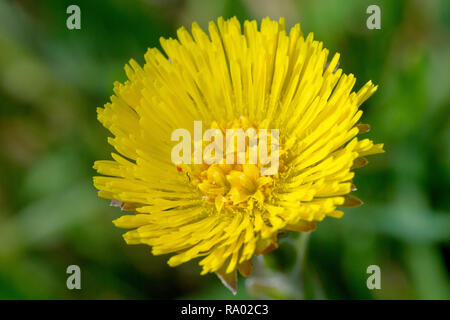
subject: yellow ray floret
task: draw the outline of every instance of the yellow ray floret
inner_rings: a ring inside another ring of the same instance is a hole
[[[115,83],[111,101],[98,110],[98,119],[114,136],[107,141],[116,149],[111,160],[96,161],[94,167],[100,175],[93,178],[100,197],[112,200],[130,213],[113,221],[117,227],[132,229],[123,235],[128,244],[148,244],[154,254],[175,254],[167,261],[171,267],[201,256],[202,274],[216,271],[228,284],[237,270],[247,276],[252,271],[249,261],[253,256],[277,247],[277,234],[283,230],[310,231],[326,216],[338,218],[343,214],[337,207],[356,206],[362,202],[349,194],[352,189],[353,169],[367,164],[365,156],[383,152],[383,146],[368,139],[359,140],[357,135],[369,131],[369,126],[358,122],[363,112],[358,107],[378,89],[369,81],[358,92],[352,91],[356,78],[337,69],[340,54],[335,54],[327,64],[329,51],[310,34],[305,39],[298,24],[286,33],[283,19],[276,21],[264,18],[258,28],[257,21],[245,21],[242,26],[235,17],[226,21],[220,17],[216,23],[210,22],[207,35],[195,22],[190,33],[184,28],[177,30],[177,39],[160,39],[165,55],[155,47],[147,51],[143,68],[133,60],[124,68],[129,79],[123,84]],[[262,176],[259,170],[264,164],[174,164],[171,160],[171,133],[180,127],[193,131],[193,122],[201,120],[206,128],[216,128],[224,132],[227,128],[279,129],[280,170],[273,176]]]

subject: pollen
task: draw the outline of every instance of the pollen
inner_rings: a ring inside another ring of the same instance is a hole
[[[279,178],[279,172],[272,175],[261,175],[260,169],[267,166],[258,155],[255,163],[251,163],[250,158],[250,152],[255,151],[257,155],[260,149],[258,130],[262,128],[257,124],[252,122],[247,118],[242,116],[237,120],[226,122],[222,122],[219,126],[216,121],[212,123],[212,128],[220,130],[225,137],[227,129],[243,129],[244,132],[250,129],[254,129],[256,143],[252,146],[250,137],[246,137],[243,156],[244,160],[244,164],[229,164],[226,160],[228,153],[223,153],[223,159],[217,163],[209,165],[205,163],[190,166],[184,165],[185,169],[185,173],[188,177],[191,184],[201,192],[205,201],[215,206],[218,213],[223,209],[242,210],[252,215],[253,206],[262,206],[264,202],[270,200],[272,190],[276,182]],[[238,150],[234,145],[231,152],[235,163],[238,157]],[[279,169],[283,170],[283,158],[277,159],[279,163]],[[223,143],[223,149],[228,151],[225,140]],[[270,148],[272,144],[268,142],[268,153],[272,152]],[[280,142],[277,140],[277,147],[280,148]],[[273,141],[269,133],[268,140]],[[203,152],[205,145],[207,144],[203,144]],[[254,150],[250,150],[253,146]]]

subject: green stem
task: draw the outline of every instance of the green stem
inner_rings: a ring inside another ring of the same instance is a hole
[[[291,283],[297,284],[298,294],[297,299],[304,299],[304,287],[302,273],[303,275],[303,270],[307,247],[309,240],[310,232],[302,232],[298,237],[293,243],[297,253],[297,257],[294,266],[288,275],[288,277]]]
[[[290,273],[290,277],[294,279],[300,278],[302,273],[303,265],[305,259],[307,246],[309,239],[310,233],[308,232],[301,232],[297,239],[296,238],[293,242],[294,245],[296,249],[297,254],[297,258],[295,264]]]
[[[282,272],[269,267],[262,256],[257,257],[254,261],[254,276],[248,279],[246,283],[247,290],[256,298],[269,299],[302,299],[304,298],[302,273],[309,236],[309,233],[300,233],[295,239],[291,238],[287,241],[294,247],[296,252],[295,262],[291,270],[287,272]]]

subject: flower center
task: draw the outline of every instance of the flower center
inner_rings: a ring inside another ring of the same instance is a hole
[[[227,129],[242,129],[245,133],[249,129],[254,129],[257,139],[252,140],[249,136],[245,136],[245,146],[244,151],[236,146],[237,141],[233,140],[233,146],[230,151],[230,143],[223,141],[224,152],[222,162],[210,164],[205,163],[179,166],[179,171],[186,171],[192,185],[200,190],[204,200],[214,205],[219,213],[224,208],[235,208],[252,209],[254,205],[262,204],[265,200],[270,198],[274,186],[279,177],[279,172],[283,166],[282,152],[278,137],[274,138],[270,130],[262,130],[268,133],[263,137],[261,132],[262,127],[244,117],[237,120],[221,123],[213,122],[211,128],[220,130],[225,137]],[[278,148],[277,157],[277,170],[270,173],[263,174],[264,170],[271,166],[259,151],[263,147],[269,157],[273,154],[274,142]],[[237,163],[239,150],[245,162]],[[251,160],[252,145],[255,149],[254,154],[257,161]],[[230,164],[230,152],[236,161]],[[203,143],[203,152],[209,143]]]

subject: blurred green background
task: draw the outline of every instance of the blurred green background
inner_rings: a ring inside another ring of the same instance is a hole
[[[92,182],[94,160],[108,158],[112,148],[106,142],[108,132],[96,121],[96,108],[108,102],[114,80],[125,81],[124,65],[131,57],[142,63],[147,47],[159,47],[159,36],[173,37],[178,27],[196,21],[203,27],[219,16],[230,17],[236,15],[240,20],[285,17],[287,28],[300,21],[304,33],[312,32],[332,52],[341,52],[341,67],[358,78],[356,89],[370,79],[380,85],[378,92],[363,105],[363,122],[371,124],[373,130],[366,135],[378,142],[384,142],[387,153],[371,157],[369,166],[358,170],[355,181],[358,189],[355,194],[366,203],[358,209],[348,209],[342,219],[326,219],[310,237],[304,268],[305,298],[328,299],[449,299],[450,231],[450,110],[449,106],[450,36],[450,1],[360,1],[232,0],[48,1],[4,1],[0,2],[0,299],[63,299],[234,298],[213,275],[201,276],[196,261],[174,268],[166,266],[167,256],[152,257],[147,246],[126,246],[121,236],[123,231],[114,227],[110,221],[121,215],[120,209],[110,207],[108,201],[97,198]],[[266,257],[266,263],[282,271],[293,254],[288,242],[282,242],[280,250]],[[72,264],[80,265],[82,273],[82,291],[66,289],[66,267]],[[381,30],[368,30],[366,8],[373,3],[381,7]],[[366,269],[371,263],[381,267],[381,290],[368,290]],[[66,8],[75,3],[81,8],[81,30],[68,30]],[[251,298],[242,281],[237,298]]]

